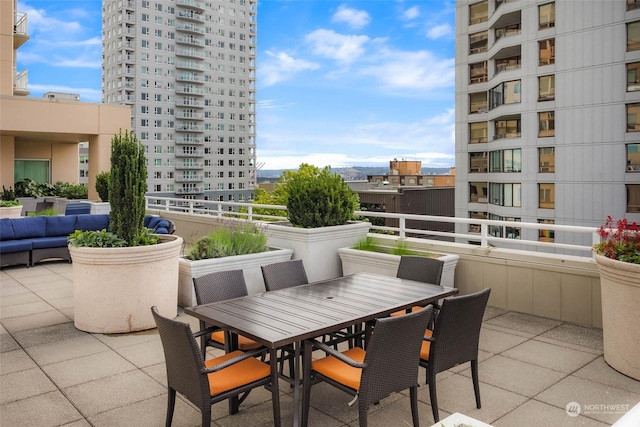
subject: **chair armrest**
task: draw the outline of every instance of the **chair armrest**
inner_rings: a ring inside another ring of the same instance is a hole
[[[204,373],[210,373],[219,371],[244,360],[250,358],[252,358],[258,355],[265,354],[267,350],[265,347],[261,349],[257,349],[245,352],[237,356],[215,365],[207,368],[202,371]]]
[[[363,368],[365,365],[350,358],[342,353],[327,345],[316,340],[309,340],[312,346],[322,350],[341,361],[351,366],[358,368]]]
[[[194,337],[197,338],[201,336],[206,334],[210,334],[218,330],[219,328],[215,326],[211,326],[207,328],[194,333],[193,334]]]

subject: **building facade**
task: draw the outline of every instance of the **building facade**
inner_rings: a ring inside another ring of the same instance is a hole
[[[456,0],[456,216],[567,225],[598,226],[609,216],[640,221],[640,124],[640,45],[640,0],[583,1],[565,0]],[[538,240],[576,244],[550,230],[539,231],[518,228],[516,224],[512,227],[492,227],[491,235],[518,239],[525,233],[538,233]],[[471,225],[468,231],[479,231]]]
[[[129,107],[82,102],[58,96],[36,99],[28,97],[28,70],[16,67],[19,48],[29,41],[28,14],[17,10],[17,0],[1,0],[0,5],[0,186],[11,187],[26,177],[38,182],[57,182],[82,183],[79,179],[79,143],[86,142],[88,161],[85,166],[89,198],[95,201],[98,197],[95,188],[95,176],[98,172],[110,169],[110,139],[120,129],[128,129],[130,122]]]
[[[247,201],[251,199],[256,180],[255,154],[256,142],[256,34],[257,0],[157,0],[151,1],[103,0],[103,71],[102,80],[103,102],[131,105],[131,127],[146,148],[148,161],[148,195],[196,200]]]

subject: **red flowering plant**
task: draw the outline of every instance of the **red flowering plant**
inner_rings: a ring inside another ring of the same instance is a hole
[[[626,218],[618,220],[614,228],[614,222],[611,216],[608,216],[605,224],[598,228],[598,233],[601,238],[601,242],[594,245],[594,252],[612,259],[629,263],[640,264],[640,229],[636,222],[629,223]]]

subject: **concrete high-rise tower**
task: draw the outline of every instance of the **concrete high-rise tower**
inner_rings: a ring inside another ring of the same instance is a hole
[[[252,196],[255,184],[256,112],[256,34],[257,0],[102,0],[103,28],[103,67],[102,80],[103,102],[130,105],[132,110],[131,127],[147,149],[148,167],[148,195],[155,196],[225,201],[248,201]]]
[[[514,227],[491,227],[491,235],[516,239],[524,237],[545,242],[574,243],[560,233],[518,227],[517,222],[594,226],[602,224],[607,216],[640,221],[640,0],[609,0],[587,1],[563,0],[457,0],[456,19],[456,216],[514,221]],[[477,231],[476,227],[460,227],[459,232]]]

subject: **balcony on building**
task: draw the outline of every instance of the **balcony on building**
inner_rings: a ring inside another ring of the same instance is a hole
[[[203,34],[205,33],[205,29],[201,26],[194,23],[178,22],[175,27],[177,31],[188,32],[199,34]]]
[[[28,34],[28,26],[27,13],[21,12],[16,12],[15,15],[13,35],[13,45],[14,49],[17,49],[29,40],[30,36]]]
[[[202,162],[194,162],[185,161],[183,162],[176,162],[175,165],[175,169],[178,170],[200,170],[204,168],[204,163]]]
[[[195,73],[196,72],[182,72],[176,74],[176,81],[184,81],[196,83],[204,83],[204,77]]]
[[[204,103],[200,100],[194,98],[186,97],[181,97],[176,100],[176,106],[183,107],[187,107],[202,108],[204,107]]]
[[[176,119],[191,120],[204,120],[204,114],[202,113],[198,113],[191,111],[185,111],[179,110],[176,114]]]
[[[176,175],[174,179],[176,183],[195,182],[202,182],[203,180],[203,175],[199,174],[195,175],[196,174],[184,174],[182,175]]]
[[[192,48],[176,47],[176,55],[179,56],[184,56],[202,59],[204,59],[205,55],[203,50],[199,49]]]
[[[175,65],[177,69],[188,69],[195,70],[204,71],[204,65],[201,63],[191,60],[178,60]]]
[[[204,45],[204,39],[190,35],[183,35],[176,37],[176,43],[185,44],[203,47]]]
[[[185,7],[194,9],[199,10],[205,10],[205,2],[196,0],[177,0],[176,3],[177,6]]]
[[[197,136],[188,134],[186,135],[181,135],[176,138],[176,144],[181,145],[203,145],[204,141],[204,139],[205,138]]]
[[[193,95],[200,96],[204,96],[204,89],[201,88],[196,86],[190,85],[179,85],[177,86],[176,87],[176,93],[179,94]]]
[[[178,194],[201,194],[204,192],[203,187],[193,186],[195,187],[180,187],[175,189],[175,193]]]
[[[175,156],[179,158],[200,158],[204,156],[204,150],[200,149],[188,149],[188,147],[176,151]]]
[[[198,22],[204,22],[204,16],[200,13],[197,12],[193,10],[187,10],[179,9],[176,11],[176,15],[178,18],[190,20]],[[183,6],[185,5],[181,5],[179,6]]]
[[[28,73],[27,69],[22,71],[16,72],[14,74],[13,95],[18,96],[28,96],[30,92],[28,90]]]
[[[176,125],[176,131],[183,132],[204,132],[204,126],[200,124],[193,122],[178,122]]]

